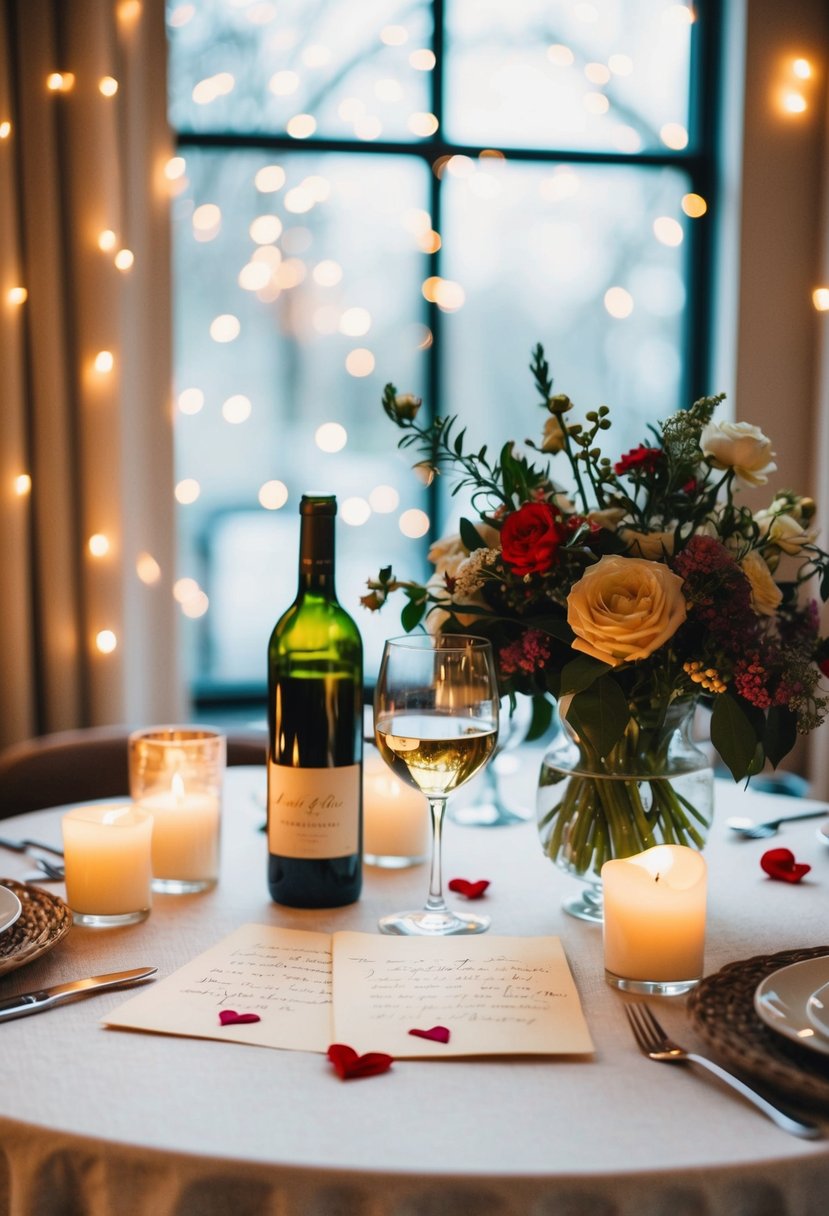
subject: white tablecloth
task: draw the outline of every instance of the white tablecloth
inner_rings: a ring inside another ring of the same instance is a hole
[[[622,1012],[623,998],[604,982],[600,929],[566,916],[560,899],[577,885],[543,858],[533,824],[487,829],[448,824],[445,837],[445,875],[492,880],[485,904],[495,934],[560,935],[577,982],[596,1047],[594,1060],[400,1061],[382,1077],[341,1083],[321,1055],[102,1029],[99,1019],[126,997],[112,992],[0,1027],[0,1215],[24,1216],[477,1216],[824,1216],[829,1206],[829,1143],[792,1139],[708,1077],[648,1062],[636,1051]],[[72,929],[62,943],[35,963],[0,978],[0,997],[66,980],[151,963],[166,975],[244,922],[305,928],[372,930],[380,913],[421,904],[427,882],[426,866],[396,873],[367,868],[363,898],[351,907],[315,913],[279,908],[267,896],[263,820],[264,769],[228,771],[220,884],[214,892],[190,897],[156,896],[152,915],[143,925],[117,930]],[[804,804],[747,793],[724,783],[717,788],[717,813],[708,850],[710,892],[706,973],[739,958],[829,942],[829,849],[817,839],[814,822],[790,827],[777,839],[814,867],[808,881],[796,887],[765,879],[758,862],[768,843],[728,839],[726,814],[796,810]],[[58,811],[3,820],[1,833],[60,842]],[[654,1001],[669,1030],[686,1045],[702,1047],[687,1024],[683,998]],[[28,868],[24,859],[0,853],[0,875],[19,878]]]

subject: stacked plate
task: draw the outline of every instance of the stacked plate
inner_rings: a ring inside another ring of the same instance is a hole
[[[804,960],[776,970],[758,985],[754,995],[754,1008],[765,1025],[799,1045],[829,1057],[829,955]]]
[[[47,891],[4,878],[0,883],[0,976],[37,958],[55,946],[65,936],[72,924],[72,912],[61,899]]]

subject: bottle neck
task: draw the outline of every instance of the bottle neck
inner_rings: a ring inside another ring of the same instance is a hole
[[[335,572],[335,536],[333,515],[306,515],[301,518],[299,566],[299,595],[309,593],[322,596],[333,601],[336,597],[334,576]]]

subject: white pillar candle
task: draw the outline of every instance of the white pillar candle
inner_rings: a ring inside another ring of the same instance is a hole
[[[368,754],[364,761],[363,790],[363,850],[369,860],[377,859],[375,864],[394,866],[422,860],[428,856],[430,823],[428,805],[423,794],[399,780],[378,754]]]
[[[151,863],[150,858],[152,819],[150,815],[128,803],[80,806],[67,813],[62,819],[67,900],[80,923],[123,923],[125,919],[143,919],[151,905]]]
[[[218,796],[210,793],[188,792],[181,777],[176,773],[168,790],[143,795],[138,805],[152,815],[153,822],[152,841],[152,872],[154,878],[187,882],[215,881],[218,875],[219,848],[220,801]]]
[[[660,845],[632,857],[606,862],[602,868],[605,968],[611,975],[637,981],[672,982],[699,979],[703,970],[706,898],[706,864],[699,852],[684,846]]]

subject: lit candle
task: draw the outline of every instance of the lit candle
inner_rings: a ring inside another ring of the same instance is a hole
[[[127,803],[77,807],[65,815],[62,821],[67,899],[77,923],[91,925],[115,925],[133,923],[147,917],[151,903],[151,867],[150,858],[152,819],[149,814]]]
[[[379,755],[372,754],[365,757],[363,785],[363,845],[365,858],[368,863],[393,868],[401,867],[423,861],[429,853],[429,814],[426,799],[419,791],[405,784],[394,775]]]
[[[214,794],[188,791],[180,774],[174,773],[169,790],[143,795],[138,805],[152,815],[152,871],[154,879],[167,880],[204,885],[215,883],[218,875],[219,847],[220,799]]]
[[[633,991],[671,994],[689,990],[702,975],[705,931],[706,888],[706,865],[699,852],[683,846],[660,845],[632,857],[606,862],[602,868],[605,967],[608,981],[618,987]]]

